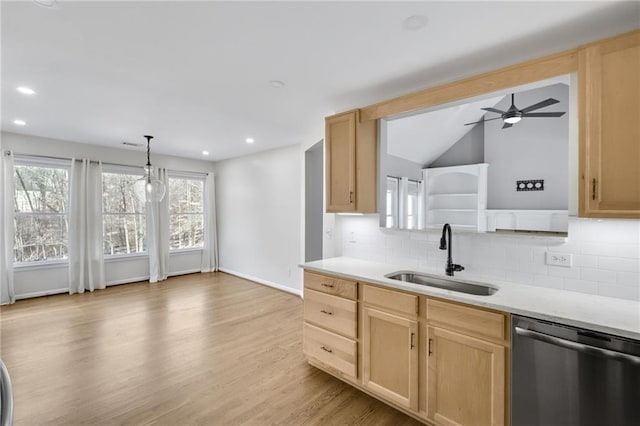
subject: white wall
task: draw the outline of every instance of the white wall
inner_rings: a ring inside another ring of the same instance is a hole
[[[298,294],[301,290],[302,274],[298,266],[303,259],[302,224],[304,177],[303,171],[304,155],[300,145],[296,145],[223,161],[216,163],[216,195],[220,265],[221,270]]]
[[[466,274],[518,283],[640,301],[640,220],[582,219],[569,217],[569,237],[565,239],[453,232],[453,261],[465,267],[465,271],[457,274],[462,277]],[[343,256],[394,264],[408,268],[428,268],[444,272],[447,252],[439,250],[440,231],[402,231],[378,228],[378,215],[359,216],[338,216]],[[545,265],[545,251],[573,254],[573,266],[569,268]]]
[[[135,150],[100,146],[3,132],[1,133],[2,149],[11,150],[16,154],[40,155],[64,158],[87,158],[115,164],[142,166],[146,163],[146,149],[139,148]],[[68,265],[66,263],[43,266],[32,266],[14,269],[14,285],[17,298],[23,298],[68,291]],[[105,271],[107,286],[149,279],[149,270],[148,257],[144,255],[124,258],[113,257],[105,259]],[[213,172],[214,162],[187,159],[153,154],[152,147],[152,163],[157,166],[179,171],[188,171],[205,173]],[[199,271],[201,262],[201,250],[170,253],[169,276]]]

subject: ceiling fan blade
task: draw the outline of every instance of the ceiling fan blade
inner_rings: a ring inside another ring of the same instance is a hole
[[[481,123],[486,121],[490,121],[498,119],[501,119],[501,117],[495,117],[490,119],[482,120],[475,122],[467,123],[463,125],[469,125]]]
[[[488,107],[486,108],[481,108],[481,110],[485,110],[491,112],[497,113],[499,114],[503,114],[506,112],[493,108]]]
[[[559,103],[559,101],[553,98],[548,98],[548,99],[532,105],[521,110],[520,111],[520,112],[525,113],[549,106],[554,104]]]
[[[510,123],[506,123],[506,121],[502,127],[502,129],[509,128],[513,126],[514,125]]]
[[[523,114],[523,117],[559,117],[563,116],[566,112],[545,112],[543,113],[527,113]]]

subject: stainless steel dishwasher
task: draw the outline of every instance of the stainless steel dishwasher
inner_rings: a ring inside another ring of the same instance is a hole
[[[594,332],[534,319],[512,315],[511,408],[512,426],[527,426],[531,425],[548,426],[615,426],[640,426],[640,342],[606,334]]]

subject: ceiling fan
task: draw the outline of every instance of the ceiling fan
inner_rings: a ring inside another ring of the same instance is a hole
[[[466,125],[470,125],[492,120],[503,119],[504,123],[502,129],[511,127],[523,118],[555,118],[563,116],[566,112],[531,112],[560,102],[552,97],[545,100],[522,109],[518,109],[515,105],[514,100],[515,95],[511,94],[511,105],[507,111],[502,111],[495,108],[480,108],[483,110],[495,113],[500,114],[500,117],[485,119],[475,122],[464,124]]]

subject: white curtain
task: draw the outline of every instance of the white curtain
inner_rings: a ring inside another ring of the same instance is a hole
[[[202,253],[202,261],[201,272],[212,272],[218,270],[218,258],[217,235],[215,196],[215,175],[211,172],[207,174],[204,190],[204,245]]]
[[[157,178],[165,184],[166,192],[161,202],[146,202],[147,232],[147,247],[149,255],[150,279],[151,283],[166,280],[168,275],[169,251],[169,195],[168,172],[166,168],[157,168]]]
[[[91,291],[105,288],[105,278],[103,252],[102,214],[102,170],[101,163],[92,162],[87,159],[77,160],[73,158],[71,169],[69,198],[70,198],[68,242],[69,262],[69,294],[82,293],[86,290]]]
[[[2,207],[0,213],[0,223],[3,237],[0,243],[0,287],[1,303],[14,303],[15,299],[13,269],[14,219],[14,186],[13,173],[14,169],[13,158],[13,154],[9,151],[3,153],[2,160],[0,178],[0,199],[2,202]]]

